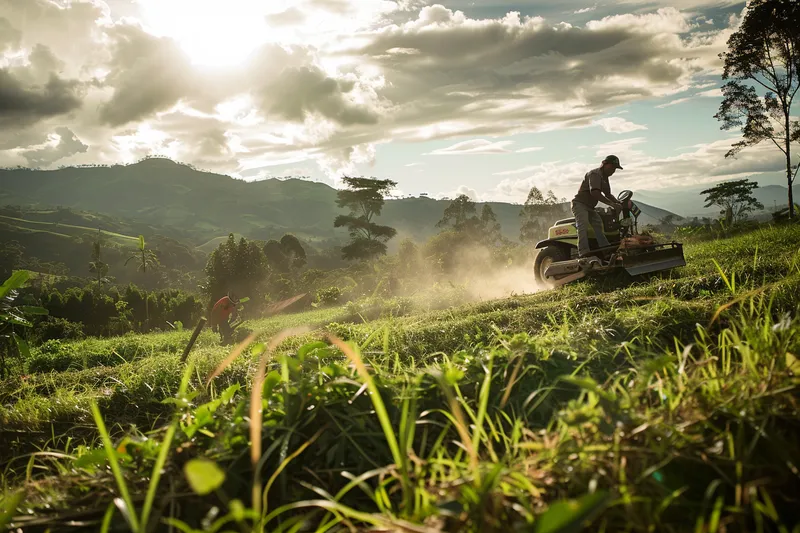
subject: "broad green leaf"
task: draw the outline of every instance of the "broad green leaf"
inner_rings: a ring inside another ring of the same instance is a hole
[[[15,333],[12,333],[13,337],[18,349],[21,356],[26,359],[30,358],[30,350],[27,342],[22,338]]]
[[[248,297],[244,297],[239,300],[239,303],[246,303],[250,301],[250,298]]]
[[[318,349],[322,349],[327,348],[328,345],[324,342],[320,341],[311,342],[304,345],[298,349],[297,356],[299,360],[303,361],[308,354]]]
[[[464,378],[464,372],[459,369],[455,367],[451,367],[446,370],[444,376],[445,380],[448,385],[453,386],[457,384],[461,380]]]
[[[143,251],[145,248],[145,240],[143,235],[139,235],[138,240],[138,248]]]
[[[91,450],[83,454],[74,461],[73,465],[77,468],[89,468],[93,470],[106,464],[107,462],[107,454],[105,450],[101,448]]]
[[[240,384],[236,383],[236,384],[229,386],[226,390],[221,393],[220,397],[221,403],[225,404],[229,402],[233,397],[241,388]]]
[[[22,502],[24,498],[24,490],[20,490],[11,494],[7,497],[4,496],[0,501],[0,530],[5,530],[6,526],[10,523],[15,514],[17,508]]]
[[[281,381],[281,374],[276,370],[272,370],[266,377],[264,382],[263,397],[265,398],[269,398],[273,390]]]
[[[793,354],[787,351],[785,356],[786,368],[796,375],[800,375],[800,359]]]
[[[7,322],[13,325],[17,325],[25,327],[31,327],[33,324],[26,319],[14,313],[9,312],[3,315],[3,321]]]
[[[562,501],[552,504],[546,512],[536,520],[535,533],[575,533],[581,531],[587,523],[596,517],[607,505],[609,498],[606,492],[600,491],[593,494],[588,494],[577,500]]]
[[[184,473],[190,486],[194,492],[200,495],[207,495],[222,485],[225,479],[225,475],[215,462],[205,459],[192,459],[185,464],[184,469]]]
[[[32,306],[22,306],[18,308],[21,312],[27,315],[37,315],[41,316],[50,314],[48,310],[42,307]]]
[[[21,270],[13,273],[0,287],[0,299],[5,298],[8,293],[13,290],[22,288],[30,276],[30,272],[25,270]]]

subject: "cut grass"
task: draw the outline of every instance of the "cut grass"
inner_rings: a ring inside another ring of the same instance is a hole
[[[1,384],[3,427],[13,442],[2,483],[23,490],[26,498],[14,524],[20,527],[37,523],[55,528],[77,517],[86,524],[125,523],[119,511],[108,517],[109,502],[126,486],[137,517],[150,516],[150,523],[211,531],[213,523],[263,531],[374,526],[411,531],[572,531],[587,519],[604,531],[791,531],[800,521],[792,495],[800,493],[798,400],[800,337],[796,296],[800,287],[800,228],[780,227],[687,247],[687,268],[632,284],[618,277],[591,279],[559,290],[417,314],[355,323],[344,322],[342,308],[248,323],[261,337],[207,386],[207,378],[229,352],[204,333],[192,355],[193,370],[185,394],[180,394],[180,350],[189,332],[67,343],[34,353],[30,377]],[[265,355],[263,342],[290,328],[311,324],[314,331],[285,340],[268,360],[260,386],[250,389],[257,360]],[[206,458],[217,468],[210,493],[193,493],[182,468],[195,458]],[[104,454],[91,413],[92,402],[97,402],[114,444]],[[121,480],[113,480],[103,457],[119,454]],[[258,426],[252,425],[253,391],[263,410]],[[159,487],[150,476],[161,460],[165,464]],[[354,344],[329,344],[330,332]],[[176,415],[180,422],[174,435],[164,432]]]

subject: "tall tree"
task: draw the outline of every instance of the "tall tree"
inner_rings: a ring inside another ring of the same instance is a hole
[[[92,243],[92,247],[91,260],[89,264],[89,271],[95,274],[98,287],[103,283],[108,282],[107,276],[109,269],[109,265],[102,261],[101,255],[102,245],[102,233],[98,228],[97,238]]]
[[[457,232],[468,231],[478,226],[479,219],[477,217],[477,212],[475,203],[466,194],[461,194],[452,201],[445,210],[441,219],[437,222],[436,226],[440,228],[450,228]]]
[[[493,210],[489,204],[484,204],[481,212],[482,240],[487,245],[493,246],[504,241],[501,231],[501,226],[497,219]]]
[[[487,204],[483,205],[480,216],[477,215],[477,206],[467,195],[461,194],[452,201],[445,210],[441,219],[437,222],[436,226],[446,231],[452,231],[459,235],[461,239],[470,242],[478,242],[488,245],[493,245],[503,241],[501,227],[491,206]]]
[[[145,239],[143,235],[139,235],[136,252],[129,257],[125,263],[126,267],[130,261],[137,261],[137,270],[146,275],[148,268],[152,269],[160,265],[157,257],[153,251],[146,247]],[[149,310],[148,297],[146,293],[145,296],[146,326],[149,326],[150,317],[149,316]]]
[[[740,221],[746,218],[748,213],[756,209],[762,209],[765,207],[753,196],[752,191],[758,187],[757,183],[745,179],[721,183],[700,193],[706,195],[706,202],[705,207],[716,205],[721,208],[720,214],[724,216],[727,223],[729,224]]]
[[[264,253],[259,245],[242,237],[238,243],[232,233],[225,242],[220,244],[211,254],[204,270],[207,280],[203,288],[213,302],[230,292],[234,292],[238,297],[247,296],[253,301],[263,301],[263,283],[268,277],[269,269]]]
[[[384,196],[398,184],[390,180],[378,180],[373,178],[353,177],[344,177],[343,180],[348,188],[337,192],[337,206],[341,208],[349,208],[349,215],[338,215],[334,222],[334,228],[347,227],[351,240],[346,246],[342,247],[342,257],[347,260],[366,259],[385,254],[387,250],[386,242],[396,235],[396,230],[388,226],[382,226],[375,223],[373,219],[380,215],[384,202]]]
[[[286,234],[279,241],[275,240],[269,240],[265,245],[263,249],[267,261],[272,269],[282,273],[288,273],[302,268],[306,264],[307,258],[306,253],[299,240],[293,234]]]
[[[520,217],[522,220],[520,230],[520,240],[525,243],[531,243],[546,237],[547,230],[555,220],[551,220],[559,216],[564,212],[560,205],[567,201],[563,198],[559,200],[551,190],[545,195],[536,187],[532,187],[524,205],[520,212]]]
[[[792,106],[800,84],[800,4],[795,0],[751,0],[739,29],[728,40],[728,52],[719,55],[724,61],[723,80],[730,80],[722,88],[724,98],[715,117],[722,122],[722,129],[741,128],[743,139],[733,145],[725,157],[732,157],[745,148],[767,141],[772,142],[785,156],[789,211],[790,218],[794,218],[793,186],[800,164],[792,164],[792,143],[800,141],[800,121],[792,118]]]

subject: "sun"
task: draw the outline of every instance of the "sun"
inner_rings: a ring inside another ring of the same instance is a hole
[[[148,30],[157,35],[174,38],[197,65],[220,67],[234,66],[245,61],[249,54],[268,39],[269,31],[266,21],[265,0],[139,0],[143,23]]]

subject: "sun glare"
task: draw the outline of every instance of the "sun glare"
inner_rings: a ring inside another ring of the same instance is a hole
[[[174,38],[191,58],[195,64],[209,66],[233,66],[241,63],[261,44],[268,40],[269,29],[266,23],[265,12],[265,0],[139,0],[143,13],[143,21],[147,29],[155,34]]]

